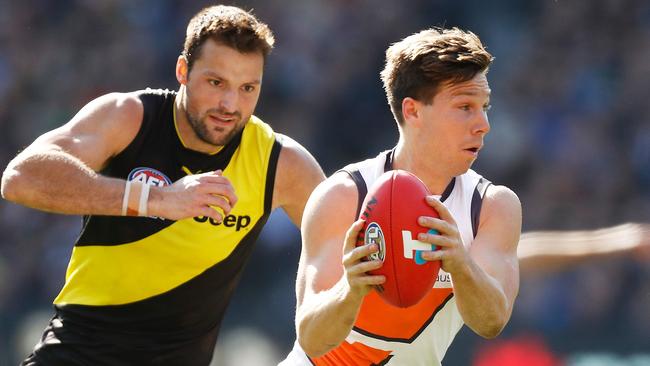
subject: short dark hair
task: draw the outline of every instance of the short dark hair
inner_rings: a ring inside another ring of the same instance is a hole
[[[471,80],[479,73],[487,70],[493,59],[492,55],[488,53],[478,37],[473,33],[454,28],[450,29],[431,28],[409,36],[398,42],[391,45],[386,52],[386,63],[381,75],[388,101],[394,116],[399,124],[403,123],[402,106],[403,98],[410,97],[426,103],[430,103],[442,84],[447,83],[455,84]]]
[[[265,59],[274,46],[274,37],[268,25],[260,21],[251,13],[234,6],[217,5],[205,8],[192,17],[188,25],[182,54],[186,57],[188,65],[188,72],[190,71],[195,60],[199,58],[203,44],[208,39],[212,39],[217,42],[233,48],[243,53],[261,52]]]

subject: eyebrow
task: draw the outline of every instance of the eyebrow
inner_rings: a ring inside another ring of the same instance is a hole
[[[203,75],[211,77],[218,79],[224,79],[222,76],[212,71],[207,70],[203,72]],[[254,80],[247,82],[242,83],[244,84],[261,84],[261,80],[257,79],[254,79]]]
[[[475,91],[460,91],[458,92],[453,92],[451,93],[452,97],[459,96],[480,96],[484,93],[480,93]],[[490,97],[491,94],[491,90],[488,90],[487,96]]]

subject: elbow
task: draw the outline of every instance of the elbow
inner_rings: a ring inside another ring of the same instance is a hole
[[[492,339],[499,336],[509,321],[512,313],[513,305],[502,292],[500,297],[498,297],[499,301],[493,304],[494,306],[485,309],[478,318],[474,317],[475,323],[476,326],[471,329],[480,336],[486,339]]]
[[[297,337],[297,341],[303,351],[311,358],[316,358],[325,354],[334,347],[332,346],[328,346],[322,337],[314,336],[309,330],[308,320],[302,319],[297,319],[296,323]]]
[[[0,185],[0,192],[3,199],[14,202],[18,201],[20,196],[20,174],[15,170],[11,168],[7,168],[3,173]]]
[[[309,340],[304,337],[298,336],[298,342],[300,346],[307,356],[312,359],[317,358],[323,356],[338,346],[338,344],[329,344],[325,342],[317,337],[313,337]]]
[[[476,333],[480,336],[486,339],[492,339],[497,337],[502,331],[504,327],[500,326],[492,326],[490,327],[486,327],[478,332]]]
[[[327,353],[328,349],[325,348],[307,341],[304,337],[298,337],[298,342],[300,346],[305,353],[309,358],[317,358]]]
[[[504,316],[496,316],[482,324],[474,330],[478,335],[486,339],[491,339],[495,338],[500,335],[503,330],[507,324],[508,318]]]

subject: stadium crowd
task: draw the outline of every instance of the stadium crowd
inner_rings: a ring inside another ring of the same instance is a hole
[[[491,130],[475,169],[496,182],[509,185],[521,197],[524,213],[524,230],[598,228],[629,221],[650,223],[650,2],[643,0],[544,1],[524,2],[512,0],[446,2],[418,0],[407,3],[363,0],[269,1],[245,0],[229,3],[253,10],[276,34],[277,46],[268,60],[257,114],[276,129],[298,140],[312,152],[328,174],[348,162],[375,155],[379,146],[391,146],[397,137],[379,78],[385,48],[392,42],[430,25],[458,26],[478,33],[496,59],[489,75],[492,91]],[[106,92],[134,90],[145,87],[177,89],[173,71],[189,16],[209,3],[196,0],[92,1],[0,0],[0,163],[2,167],[34,137],[67,121],[84,103]],[[523,273],[520,293],[511,322],[497,341],[483,341],[464,331],[447,353],[446,364],[504,365],[523,348],[528,356],[539,354],[539,365],[640,365],[650,361],[650,258],[627,256],[590,263],[552,273]],[[63,283],[67,261],[82,220],[78,217],[45,214],[0,200],[0,365],[17,364],[35,343],[51,311],[51,302]],[[242,365],[248,356],[250,364],[270,364],[287,354],[293,340],[294,283],[300,246],[298,231],[279,213],[265,230],[227,316],[214,362]],[[264,356],[243,354],[242,336],[250,346],[256,344]]]

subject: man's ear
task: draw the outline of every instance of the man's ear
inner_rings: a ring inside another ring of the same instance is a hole
[[[179,83],[183,85],[186,85],[188,80],[188,65],[187,58],[183,55],[179,55],[176,65],[176,77]]]
[[[410,97],[407,97],[402,100],[402,115],[404,123],[409,125],[420,126],[420,108],[422,103]]]

